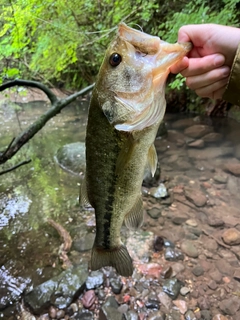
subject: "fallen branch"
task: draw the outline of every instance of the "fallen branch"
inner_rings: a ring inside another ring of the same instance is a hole
[[[0,86],[0,92],[6,89],[17,85],[20,86],[26,86],[38,88],[42,90],[48,97],[51,102],[53,106],[44,113],[32,124],[28,128],[23,131],[14,139],[11,142],[8,146],[4,151],[0,152],[0,165],[6,162],[14,156],[21,148],[24,145],[39,131],[40,131],[49,120],[56,115],[61,112],[61,110],[72,102],[78,97],[90,91],[94,86],[94,84],[91,85],[78,92],[75,93],[63,99],[58,99],[54,93],[51,90],[41,83],[35,81],[31,81],[23,80],[17,79],[19,80],[15,80],[5,83]]]
[[[31,162],[31,159],[27,160],[25,160],[10,168],[4,170],[0,172],[0,175],[2,175],[9,172],[14,170],[18,168],[23,165],[27,164]]]

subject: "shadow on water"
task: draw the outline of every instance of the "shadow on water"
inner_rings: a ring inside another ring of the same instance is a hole
[[[71,234],[72,239],[81,237],[91,232],[94,225],[92,212],[80,214],[78,200],[80,177],[69,174],[58,167],[54,161],[54,156],[59,148],[66,144],[80,141],[84,142],[87,117],[88,102],[77,102],[66,108],[49,122],[11,161],[3,166],[0,170],[29,158],[33,159],[31,163],[0,177],[0,318],[13,311],[12,304],[19,299],[22,293],[60,273],[61,269],[61,263],[58,256],[58,251],[61,240],[55,229],[47,223],[48,217],[58,222]],[[226,197],[231,193],[231,198],[224,199],[231,207],[240,208],[239,191],[240,185],[238,177],[231,173],[228,177],[228,183],[218,181],[216,175],[221,171],[222,176],[224,163],[231,162],[239,163],[240,155],[240,124],[230,119],[201,119],[197,117],[190,117],[182,119],[179,115],[166,115],[165,120],[168,131],[168,136],[156,139],[156,147],[161,165],[162,178],[169,182],[168,186],[169,190],[175,185],[189,184],[192,188],[194,180],[211,183],[215,180],[218,189],[227,189]],[[6,105],[1,107],[0,112],[0,144],[0,150],[4,149],[11,139],[41,115],[49,107],[43,102],[36,102],[21,105],[17,109]],[[213,132],[217,134],[208,137],[208,141],[203,139],[199,131],[186,133],[194,125],[200,123],[211,128],[203,136]],[[89,252],[83,253],[75,253],[71,258],[79,261],[85,257],[88,261]],[[152,232],[156,230],[156,220],[153,221]],[[216,196],[209,192],[209,201]],[[232,215],[237,214],[236,209]]]

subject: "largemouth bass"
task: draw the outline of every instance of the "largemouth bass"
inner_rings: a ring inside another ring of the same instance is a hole
[[[91,258],[91,269],[96,270],[105,266],[113,266],[120,275],[131,276],[133,271],[133,263],[127,249],[121,242],[120,233],[123,221],[128,228],[133,229],[140,227],[143,221],[143,207],[141,189],[145,167],[149,166],[153,176],[157,165],[157,155],[153,144],[159,125],[163,118],[165,111],[165,83],[169,72],[169,68],[184,56],[191,48],[191,43],[182,43],[170,44],[155,37],[129,27],[120,22],[116,36],[107,49],[92,95],[89,111],[86,138],[86,174],[81,189],[81,204],[89,203],[95,209],[96,225],[96,235]]]

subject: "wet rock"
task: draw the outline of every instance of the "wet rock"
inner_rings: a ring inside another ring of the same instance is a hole
[[[240,281],[240,271],[238,268],[237,271],[236,269],[233,276],[234,278],[235,279],[239,281]]]
[[[198,139],[192,142],[188,143],[188,147],[201,149],[204,148],[205,144],[203,140],[202,139]]]
[[[213,132],[207,134],[203,137],[202,138],[205,142],[210,143],[221,141],[223,136],[221,133]]]
[[[204,295],[205,296],[201,296],[197,299],[199,308],[202,309],[209,309],[210,307],[210,303],[209,298]]]
[[[174,301],[173,302],[173,303],[179,310],[181,314],[185,314],[188,308],[187,304],[185,300],[176,300]]]
[[[96,296],[94,290],[88,290],[90,291],[86,291],[83,296],[82,299],[83,306],[87,309],[88,309],[93,305],[96,298]]]
[[[113,296],[109,296],[111,297],[108,297],[105,303],[103,304],[99,314],[99,320],[123,320],[123,314],[118,311],[118,304],[114,297]]]
[[[110,281],[110,285],[112,289],[113,293],[118,294],[121,292],[123,285],[123,284],[120,277],[116,278],[111,278]]]
[[[69,144],[65,145],[58,150],[55,159],[59,166],[63,169],[73,174],[78,175],[85,172],[86,168],[85,155],[85,143],[79,142]]]
[[[181,263],[177,262],[173,264],[172,263],[173,275],[174,276],[178,274],[181,273],[185,270],[185,266]]]
[[[193,258],[197,258],[198,256],[198,251],[194,244],[190,241],[186,240],[181,243],[181,249],[183,252],[184,253],[188,256]]]
[[[154,240],[153,247],[155,252],[159,252],[163,250],[164,244],[164,239],[162,237],[158,236],[156,236]]]
[[[209,238],[205,238],[207,239],[204,239],[203,243],[203,247],[208,250],[212,252],[216,252],[218,248],[218,244],[217,243],[214,239]]]
[[[95,234],[91,233],[89,233],[79,239],[74,240],[72,245],[74,250],[81,252],[87,251],[92,249],[95,237]]]
[[[161,277],[164,279],[170,278],[172,275],[173,271],[171,266],[166,266],[161,272]]]
[[[224,225],[224,221],[223,220],[218,218],[219,217],[209,216],[208,218],[208,222],[209,226],[215,227],[217,227],[215,228],[220,227]]]
[[[233,297],[228,299],[222,300],[219,306],[221,310],[222,310],[224,314],[229,315],[235,315],[235,314],[238,310],[240,306],[240,301],[238,297]]]
[[[148,320],[165,320],[165,314],[161,311],[153,311],[155,312],[151,312],[149,315]]]
[[[80,311],[77,313],[78,314],[74,316],[74,320],[94,320],[94,314],[91,312],[87,310],[82,310],[84,311]]]
[[[186,224],[192,227],[197,227],[198,225],[197,221],[194,219],[188,219],[186,222]]]
[[[155,292],[154,292],[150,293],[150,294],[146,303],[145,304],[146,308],[148,309],[152,309],[156,310],[159,309],[159,301],[157,296]]]
[[[197,319],[193,311],[189,310],[188,310],[185,315],[185,320],[197,320]]]
[[[213,131],[213,128],[206,125],[203,125],[197,124],[195,125],[194,125],[185,129],[184,132],[184,134],[192,138],[200,138]]]
[[[175,246],[175,244],[171,241],[167,239],[164,239],[164,247],[169,247],[174,248]]]
[[[171,247],[167,248],[166,249],[164,255],[165,259],[169,261],[173,261],[184,260],[184,255],[179,249],[175,248],[169,248]]]
[[[231,265],[224,259],[220,259],[215,262],[215,265],[217,269],[218,269],[220,273],[231,276],[233,273],[233,269]]]
[[[207,199],[204,193],[203,194],[200,190],[192,189],[194,188],[189,188],[185,187],[184,190],[185,196],[187,199],[188,200],[196,205],[197,207],[201,207],[205,205],[207,201]]]
[[[182,119],[176,120],[176,121],[172,123],[172,128],[175,129],[184,129],[188,127],[193,126],[195,123],[193,119],[191,118],[184,118],[186,119]]]
[[[236,245],[240,244],[240,232],[235,228],[231,228],[225,231],[224,232],[222,236],[224,242],[229,245]]]
[[[207,147],[209,148],[199,149],[189,149],[187,152],[189,158],[191,158],[199,160],[206,160],[215,159],[219,157],[225,157],[232,154],[233,152],[233,148],[231,147],[220,147],[222,148],[216,147]]]
[[[92,271],[90,275],[88,277],[86,281],[86,287],[88,290],[97,288],[102,285],[104,280],[104,276],[102,271]]]
[[[153,197],[157,199],[164,198],[168,196],[168,193],[166,188],[164,184],[162,183],[160,183],[158,187],[154,187],[149,190],[149,194]]]
[[[216,281],[217,284],[220,284],[222,281],[222,275],[219,271],[218,269],[215,269],[209,273],[209,276],[215,281]]]
[[[189,218],[188,216],[183,214],[179,214],[178,216],[173,217],[172,222],[177,225],[181,225],[182,224]]]
[[[235,163],[228,162],[224,163],[224,170],[231,173],[236,176],[240,176],[240,163]]]
[[[147,210],[148,215],[153,219],[157,219],[161,216],[161,212],[160,208],[156,207],[154,207],[149,210]]]
[[[215,175],[214,178],[213,176],[214,182],[221,184],[226,184],[228,179],[228,178],[229,177],[225,176],[218,174],[219,175]]]
[[[125,314],[124,312],[124,318],[125,316],[124,320],[138,320],[138,315],[135,311],[131,310],[127,311]]]
[[[39,314],[48,308],[50,304],[58,308],[62,309],[68,307],[71,303],[75,295],[79,294],[83,291],[88,274],[88,268],[87,263],[83,263],[79,266],[75,266],[64,271],[58,276],[51,279],[36,287],[24,297],[25,303],[33,310],[35,314]]]
[[[203,270],[202,266],[198,265],[196,266],[192,269],[192,273],[196,276],[198,276],[196,277],[200,276],[204,274],[204,270]]]
[[[181,287],[182,286],[180,282],[175,278],[176,279],[166,279],[163,284],[163,291],[166,293],[174,300],[176,299],[180,291]]]

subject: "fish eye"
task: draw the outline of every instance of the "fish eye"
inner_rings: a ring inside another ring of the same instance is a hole
[[[121,63],[122,59],[121,55],[115,52],[116,53],[112,53],[109,59],[109,62],[111,66],[115,67],[117,66]]]

